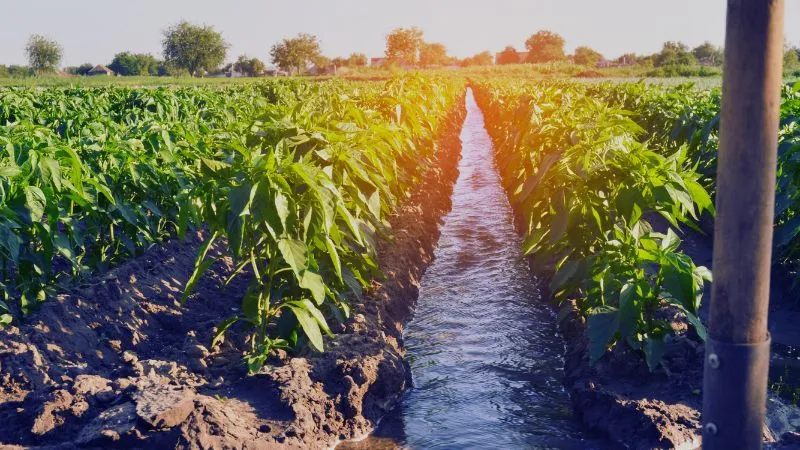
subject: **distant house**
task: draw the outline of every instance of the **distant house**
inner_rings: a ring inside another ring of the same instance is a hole
[[[90,76],[100,75],[105,76],[114,76],[114,72],[110,69],[107,67],[103,65],[96,65],[95,67],[90,70],[87,74]]]
[[[264,70],[264,74],[268,76],[274,76],[272,77],[281,76],[288,76],[289,74],[288,72],[277,68],[269,68]]]
[[[598,68],[608,68],[616,66],[615,62],[608,60],[604,59],[600,61],[596,64],[597,69]]]
[[[702,66],[708,67],[712,67],[717,65],[715,59],[712,57],[702,57],[704,58],[700,58],[698,62]]]

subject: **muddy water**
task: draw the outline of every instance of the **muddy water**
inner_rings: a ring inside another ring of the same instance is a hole
[[[555,319],[549,306],[542,299],[528,266],[520,261],[520,240],[513,227],[512,212],[493,166],[491,142],[485,129],[483,115],[468,91],[466,120],[461,135],[463,145],[459,179],[454,189],[452,211],[445,219],[435,259],[422,280],[418,304],[413,319],[406,328],[404,337],[414,381],[401,406],[384,419],[372,436],[360,444],[349,448],[406,447],[423,449],[432,448],[603,448],[604,444],[587,440],[571,413],[569,398],[562,386],[563,344],[556,332]]]

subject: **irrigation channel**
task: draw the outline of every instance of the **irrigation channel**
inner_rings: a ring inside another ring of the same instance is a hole
[[[606,448],[607,444],[589,439],[572,416],[569,398],[562,385],[562,354],[564,349],[551,307],[542,299],[533,275],[525,262],[520,260],[520,239],[514,228],[512,211],[493,165],[491,140],[485,129],[483,114],[468,90],[466,119],[461,132],[462,156],[459,166],[460,175],[454,189],[452,210],[445,218],[434,260],[422,279],[415,315],[405,328],[404,339],[413,375],[413,388],[408,391],[401,405],[385,417],[373,434],[359,444],[347,443],[343,448],[409,447],[417,449],[440,448]]]

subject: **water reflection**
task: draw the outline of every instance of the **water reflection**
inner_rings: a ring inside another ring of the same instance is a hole
[[[419,300],[414,318],[408,325],[404,334],[415,385],[407,394],[402,404],[385,419],[370,438],[349,448],[535,448],[558,448],[571,449],[604,448],[603,442],[588,439],[572,416],[569,400],[561,382],[563,342],[556,334],[555,317],[542,299],[527,265],[518,263],[520,241],[513,227],[511,210],[492,164],[491,141],[485,130],[482,114],[469,91],[467,98],[467,116],[461,135],[463,146],[459,180],[454,188],[452,212],[446,217],[434,262],[422,280]]]

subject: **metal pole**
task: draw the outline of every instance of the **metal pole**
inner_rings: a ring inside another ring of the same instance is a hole
[[[703,397],[703,449],[761,449],[765,413],[770,340],[767,327],[774,208],[778,129],[783,43],[784,0],[728,0],[725,51],[720,144],[718,171],[713,263],[714,278],[710,308],[709,337],[706,348]]]

